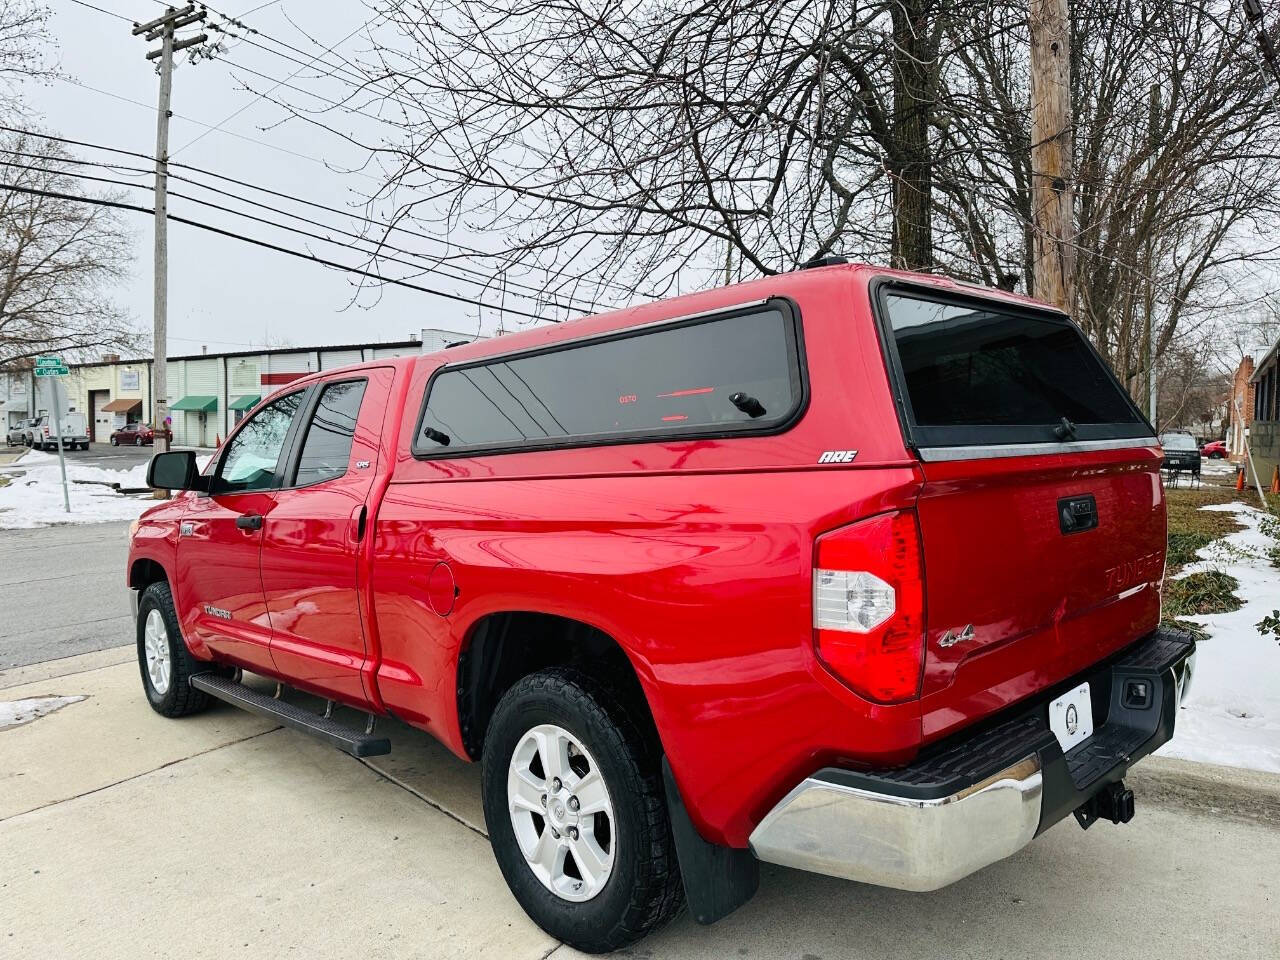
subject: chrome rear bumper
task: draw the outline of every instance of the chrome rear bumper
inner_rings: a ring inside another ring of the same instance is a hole
[[[812,776],[797,786],[768,814],[750,836],[751,850],[763,861],[857,881],[914,891],[936,890],[1017,851],[1035,837],[1041,817],[1042,779],[1039,758],[1034,754],[967,789],[935,799],[914,799],[857,788]]]
[[[1161,627],[1111,660],[1054,688],[1067,690],[1082,680],[1089,682],[1097,702],[1109,705],[1091,737],[1064,754],[1048,724],[1047,704],[1054,691],[994,726],[934,746],[910,767],[863,772],[836,768],[822,768],[793,788],[762,820],[749,837],[750,850],[759,860],[838,877],[912,891],[933,891],[1014,853],[1051,825],[1078,810],[1172,736],[1179,704],[1188,694],[1194,668],[1195,644],[1189,635]]]

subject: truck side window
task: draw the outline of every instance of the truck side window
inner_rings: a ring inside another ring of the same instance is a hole
[[[319,482],[343,475],[348,469],[352,445],[361,403],[366,386],[365,379],[328,384],[324,388],[307,431],[298,462],[294,484],[300,486]]]
[[[281,398],[266,406],[247,421],[229,442],[218,471],[214,486],[214,493],[239,492],[266,489],[272,486],[276,479],[285,438],[293,418],[297,414],[303,393],[299,391]]]
[[[414,453],[427,456],[451,455],[459,451],[517,449],[705,435],[763,432],[784,428],[801,406],[803,389],[795,318],[781,308],[765,307],[731,316],[721,316],[559,345],[553,348],[445,368],[433,378],[414,444]]]

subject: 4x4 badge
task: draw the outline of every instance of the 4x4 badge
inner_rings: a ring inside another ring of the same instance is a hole
[[[938,645],[943,648],[947,648],[963,641],[973,640],[975,632],[972,624],[967,625],[957,633],[955,630],[948,630],[939,640]]]
[[[823,451],[817,461],[818,464],[841,463],[848,463],[853,461],[859,451],[855,450],[833,450]]]

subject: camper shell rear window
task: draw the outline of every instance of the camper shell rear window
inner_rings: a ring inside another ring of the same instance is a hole
[[[913,286],[885,283],[875,291],[876,311],[903,422],[911,444],[917,448],[1059,443],[1098,440],[1144,439],[1154,437],[1153,429],[1076,325],[1063,314],[962,295],[955,296]]]

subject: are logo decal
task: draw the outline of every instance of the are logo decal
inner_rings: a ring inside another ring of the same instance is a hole
[[[204,609],[207,614],[214,617],[225,620],[232,620],[232,614],[228,611],[224,609],[207,604],[205,604]]]
[[[852,450],[833,450],[823,451],[816,462],[822,464],[847,463],[853,462],[858,452],[855,448]]]

